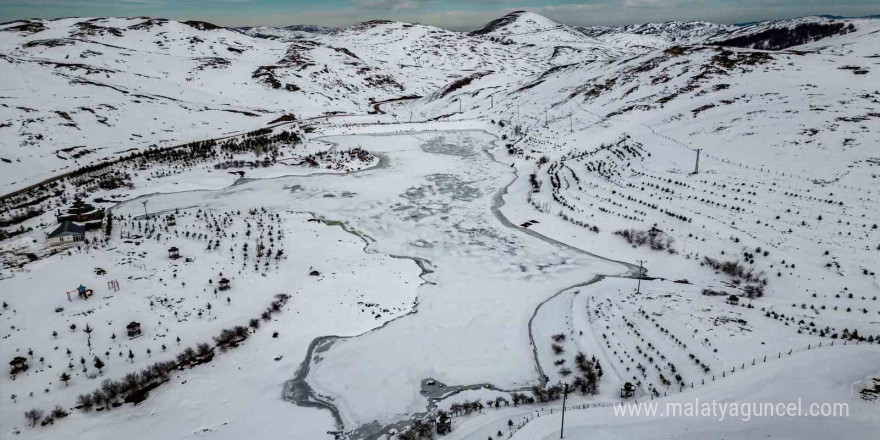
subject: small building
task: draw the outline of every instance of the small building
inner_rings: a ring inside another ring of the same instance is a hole
[[[51,246],[55,246],[75,243],[84,241],[84,234],[87,227],[71,221],[65,221],[48,235],[48,241]]]
[[[11,374],[15,374],[19,372],[26,371],[28,367],[27,359],[21,356],[17,356],[10,362],[11,370]]]
[[[169,258],[173,259],[177,259],[180,258],[179,249],[176,247],[172,247],[168,249],[169,257]]]
[[[173,214],[166,216],[166,225],[170,227],[171,226],[175,226],[176,224],[176,219],[174,215]]]
[[[738,305],[739,303],[739,297],[735,295],[730,295],[727,300],[727,303],[733,305]]]
[[[230,289],[230,280],[226,278],[221,278],[218,283],[218,289],[221,291],[225,291]]]
[[[635,390],[635,386],[630,382],[626,382],[620,390],[620,397],[625,399],[627,398],[631,398],[634,396]]]
[[[139,336],[141,333],[141,328],[139,323],[134,321],[130,323],[126,326],[128,336],[131,337]]]
[[[71,221],[76,222],[85,223],[87,227],[99,227],[104,217],[104,210],[96,207],[77,198],[71,206],[64,211],[66,212],[57,214],[57,220],[60,222]]]

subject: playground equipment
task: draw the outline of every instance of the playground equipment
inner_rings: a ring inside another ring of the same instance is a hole
[[[94,293],[92,289],[87,289],[84,285],[79,285],[76,289],[66,292],[69,301],[72,301],[70,294],[77,291],[78,296],[83,299],[87,300]]]

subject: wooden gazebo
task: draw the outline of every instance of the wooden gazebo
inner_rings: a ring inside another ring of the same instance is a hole
[[[620,397],[625,399],[627,398],[631,398],[634,396],[635,390],[635,386],[630,382],[626,382],[620,390]]]
[[[135,337],[140,335],[141,334],[141,330],[140,323],[136,322],[133,321],[126,326],[128,336],[131,337]]]
[[[218,283],[218,289],[221,291],[225,291],[230,289],[230,280],[226,278],[221,278]]]
[[[176,247],[172,247],[168,249],[169,258],[173,259],[177,259],[180,258],[179,249]]]
[[[739,301],[739,297],[734,295],[730,295],[727,300],[727,303],[733,305],[738,305]]]
[[[166,216],[166,225],[169,226],[175,226],[176,224],[176,219],[174,215],[173,214],[171,215]]]

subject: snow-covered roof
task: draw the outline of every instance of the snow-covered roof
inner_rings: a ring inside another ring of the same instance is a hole
[[[63,236],[79,235],[83,235],[85,231],[85,226],[74,222],[66,221],[59,225],[56,229],[49,233],[49,238],[53,238]]]

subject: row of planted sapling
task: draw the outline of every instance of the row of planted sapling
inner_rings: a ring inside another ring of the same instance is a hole
[[[78,395],[74,408],[86,413],[93,411],[110,411],[127,403],[135,405],[147,399],[153,390],[169,382],[172,375],[210,362],[217,357],[217,348],[221,352],[237,347],[245,342],[251,334],[259,330],[261,321],[269,321],[275,313],[280,313],[290,298],[288,294],[278,294],[260,316],[249,321],[248,326],[236,326],[223,330],[214,338],[214,344],[200,343],[194,347],[188,347],[182,350],[172,359],[154,363],[137,372],[131,372],[119,380],[106,379],[93,392]],[[57,405],[52,411],[46,412],[38,408],[28,410],[24,414],[30,426],[54,424],[56,420],[67,416],[68,412]],[[98,374],[102,374],[105,363],[96,355],[93,362]],[[71,380],[70,373],[64,372],[60,376],[60,380],[66,383]],[[135,354],[129,350],[128,358],[133,361]],[[87,368],[85,359],[81,358],[82,367]],[[272,337],[277,339],[278,333],[274,332]],[[18,396],[12,395],[11,399],[16,400]]]
[[[248,154],[262,156],[273,164],[288,149],[302,143],[301,134],[297,131],[282,130],[276,133],[268,127],[220,142],[212,140],[195,142],[179,146],[150,148],[121,155],[115,158],[87,165],[18,193],[0,199],[0,240],[31,231],[35,227],[45,227],[53,221],[42,216],[63,207],[76,198],[85,198],[102,190],[133,189],[142,172],[146,180],[159,179],[183,173],[197,166],[224,160],[233,160],[235,155]],[[33,218],[43,219],[39,224],[24,223]],[[358,152],[354,156],[359,158],[368,153]]]

